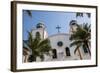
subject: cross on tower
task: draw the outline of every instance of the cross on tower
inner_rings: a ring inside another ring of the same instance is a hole
[[[56,28],[57,30],[58,28],[58,33],[59,33],[61,28],[58,24]]]

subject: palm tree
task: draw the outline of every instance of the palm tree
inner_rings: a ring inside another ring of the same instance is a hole
[[[69,45],[72,47],[72,46],[76,46],[74,53],[76,53],[76,51],[78,51],[80,55],[80,59],[82,59],[82,56],[80,52],[80,48],[79,50],[80,47],[87,48],[90,55],[91,55],[90,48],[90,44],[89,46],[91,37],[91,32],[90,25],[86,24],[82,24],[84,25],[77,25],[77,29],[72,35],[71,33],[70,40],[73,42]]]
[[[79,17],[83,17],[83,13],[79,12],[77,12],[76,15],[76,17],[81,16]]]
[[[31,10],[26,10],[27,14],[31,17],[32,17],[32,13]]]
[[[24,13],[28,15],[28,16],[32,18],[32,11],[30,10],[24,10]]]
[[[30,55],[29,61],[32,61],[30,62],[35,61],[36,61],[36,57],[40,57],[41,59],[42,62],[44,59],[44,54],[49,55],[49,51],[51,50],[51,47],[49,39],[41,39],[40,37],[40,33],[38,32],[36,33],[36,37],[34,39],[32,36],[32,32],[28,32],[28,37],[27,44],[30,49],[31,47],[32,53],[31,57]]]
[[[83,15],[85,14],[81,12],[77,12],[76,15],[76,17],[80,16],[81,17],[85,16]],[[89,13],[85,13],[89,19],[91,16],[91,14]]]

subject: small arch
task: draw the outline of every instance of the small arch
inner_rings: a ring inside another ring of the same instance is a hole
[[[69,47],[66,47],[65,49],[66,53],[66,56],[71,56],[70,52]]]
[[[37,31],[36,34],[40,34],[41,33]]]

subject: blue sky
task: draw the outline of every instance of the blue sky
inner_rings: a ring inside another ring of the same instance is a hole
[[[60,33],[69,33],[69,27],[70,29],[69,24],[72,19],[73,20],[77,20],[79,24],[86,22],[84,23],[89,23],[90,25],[91,22],[89,18],[88,18],[85,14],[83,18],[81,17],[77,17],[76,19],[76,13],[74,12],[62,12],[58,11],[60,12],[52,11],[37,11],[33,10],[32,13],[32,18],[29,16],[28,15],[24,9],[23,12],[23,39],[26,40],[27,40],[27,31],[30,31],[31,29],[36,27],[36,26],[39,22],[43,22],[46,27],[46,29],[48,33],[49,36],[55,34],[59,33],[58,32],[58,30],[56,28],[58,24],[61,28],[60,31]]]

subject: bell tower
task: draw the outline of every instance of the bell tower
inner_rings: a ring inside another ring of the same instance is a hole
[[[77,27],[77,21],[75,20],[71,20],[69,24],[70,28],[70,34],[74,33],[76,31]]]
[[[41,39],[44,39],[48,37],[47,31],[44,29],[46,28],[43,22],[41,22],[36,25],[36,29],[33,29],[32,32],[34,38],[35,36],[35,35],[37,32],[40,33]]]

